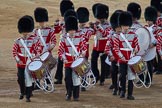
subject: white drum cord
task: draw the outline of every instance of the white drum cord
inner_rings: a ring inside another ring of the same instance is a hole
[[[40,79],[35,79],[34,81],[37,86],[42,90],[46,92],[50,92],[49,93],[54,91],[54,85],[53,80],[51,76],[51,74],[47,67],[46,66],[45,73],[42,79],[38,80]],[[47,82],[48,79],[49,82]]]
[[[90,71],[83,76],[82,77],[80,76],[78,77],[82,80],[81,87],[88,88],[89,88],[96,84],[96,79],[91,69],[90,70]]]
[[[144,86],[146,88],[150,88],[151,84],[152,80],[151,82],[151,78],[150,74],[147,69],[145,69],[147,70],[140,74],[141,75],[143,75],[143,79],[144,77],[143,82],[139,77],[139,74],[136,74],[136,76],[139,82],[140,81],[142,84],[136,84],[136,82],[134,80],[133,83],[136,88],[142,88]],[[148,74],[149,80],[149,84],[148,85],[144,84],[146,83],[146,78]]]

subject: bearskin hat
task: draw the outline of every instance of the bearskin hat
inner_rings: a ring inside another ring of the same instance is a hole
[[[76,17],[77,19],[77,13],[72,9],[67,10],[64,14],[64,19],[65,21],[67,17],[72,16]]]
[[[18,26],[16,27],[18,27],[18,31],[19,33],[28,32],[32,32],[34,28],[34,21],[32,17],[28,15],[24,15],[26,16],[21,17],[18,22]]]
[[[65,26],[66,32],[67,32],[71,30],[76,30],[77,32],[78,28],[78,25],[77,18],[73,16],[70,16],[66,18],[65,22]]]
[[[96,7],[102,3],[97,3],[92,6],[92,11],[95,18],[96,18],[95,14],[96,16]]]
[[[62,0],[60,3],[60,8],[61,16],[63,17],[66,11],[70,9],[73,9],[74,11],[74,6],[72,2],[73,1],[67,0]]]
[[[89,13],[88,9],[84,7],[81,7],[77,9],[77,14],[79,22],[80,23],[84,23],[89,21]]]
[[[132,16],[130,12],[127,12],[125,11],[121,13],[119,17],[119,25],[122,26],[127,26],[131,27],[133,22],[132,21]]]
[[[109,13],[109,7],[107,5],[101,4],[99,6],[98,4],[96,8],[95,12],[96,10],[95,15],[97,19],[104,19],[106,19],[104,18],[108,19]]]
[[[48,12],[45,8],[39,7],[35,9],[34,14],[36,22],[48,22]]]
[[[112,15],[110,18],[110,23],[114,31],[115,29],[116,28],[120,26],[119,23],[119,18],[120,14],[124,11],[120,10],[116,10]]]
[[[162,0],[151,0],[150,5],[156,8],[157,10],[158,11],[162,13]]]
[[[139,20],[141,16],[141,6],[139,4],[132,2],[130,3],[129,3],[127,7],[127,11],[131,12],[133,17],[133,18],[137,18],[137,20]]]
[[[144,14],[145,20],[148,21],[153,21],[155,23],[157,19],[157,10],[153,7],[150,6],[146,8]]]

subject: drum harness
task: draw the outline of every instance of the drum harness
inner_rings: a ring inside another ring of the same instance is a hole
[[[93,77],[94,77],[94,75],[90,69],[90,73],[88,73],[86,76],[82,77],[82,76],[79,76],[79,78],[83,80],[83,82],[81,84],[82,87],[88,88],[90,85],[94,85],[96,83],[96,80],[91,81],[91,74],[92,74]],[[74,51],[76,53],[77,59],[79,57],[79,54],[76,48],[70,39],[69,37],[69,33],[68,33],[66,38],[69,43]],[[83,84],[85,81],[86,85]],[[91,82],[93,82],[91,83]],[[90,74],[91,73],[91,74]],[[88,80],[88,81],[87,81]]]
[[[145,72],[143,72],[144,80],[143,82],[139,77],[137,73],[136,72],[136,76],[142,84],[141,86],[137,86],[135,82],[133,80],[133,83],[136,88],[140,88],[144,86],[145,88],[149,88],[151,85],[151,77],[149,73],[150,72],[146,72],[148,71],[147,68]],[[123,33],[120,33],[120,35],[124,40],[131,51],[131,53],[130,58],[134,56],[134,54],[133,49],[128,41],[125,37]],[[146,77],[147,73],[148,74],[150,82],[150,83],[147,87],[145,83]]]
[[[48,73],[48,69],[46,69],[47,73],[46,79],[48,78],[51,84],[51,90],[47,90],[46,88],[48,87],[47,82],[45,81],[43,85],[37,83],[37,80],[35,80],[36,85],[41,89],[46,91],[47,92],[53,92],[54,90],[54,86],[52,82],[52,78],[49,72]],[[23,39],[21,37],[20,41],[23,46],[25,49],[29,57],[29,59],[33,60],[32,59],[33,57],[26,45]],[[39,57],[40,61],[42,61],[41,58],[40,59]],[[43,39],[43,38],[42,37],[42,39]],[[44,78],[44,80],[45,80],[45,79]]]

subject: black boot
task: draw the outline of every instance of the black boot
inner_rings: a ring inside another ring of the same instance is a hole
[[[32,87],[26,87],[26,102],[31,102],[30,98],[31,96],[32,91]]]
[[[121,91],[120,96],[120,98],[125,98],[125,92],[123,91]]]
[[[68,91],[67,89],[67,93],[65,99],[67,100],[65,101],[70,101],[71,100],[72,92],[71,90]]]
[[[24,98],[24,94],[21,93],[19,97],[20,100]]]
[[[112,94],[115,95],[117,95],[117,91],[119,90],[115,89],[114,89]]]
[[[130,80],[128,82],[128,94],[127,99],[130,100],[134,100],[135,99],[133,95],[132,97],[133,91],[133,82],[134,81]]]
[[[79,86],[73,86],[73,97],[74,101],[78,101],[79,99]]]
[[[62,84],[62,81],[60,80],[58,80],[53,83],[55,84]]]

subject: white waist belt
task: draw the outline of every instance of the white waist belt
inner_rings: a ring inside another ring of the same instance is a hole
[[[96,40],[107,40],[107,38],[99,38]]]
[[[75,54],[73,55],[69,53],[65,53],[65,55],[70,56],[78,56]]]
[[[128,48],[120,48],[120,50],[128,51],[132,51]]]

